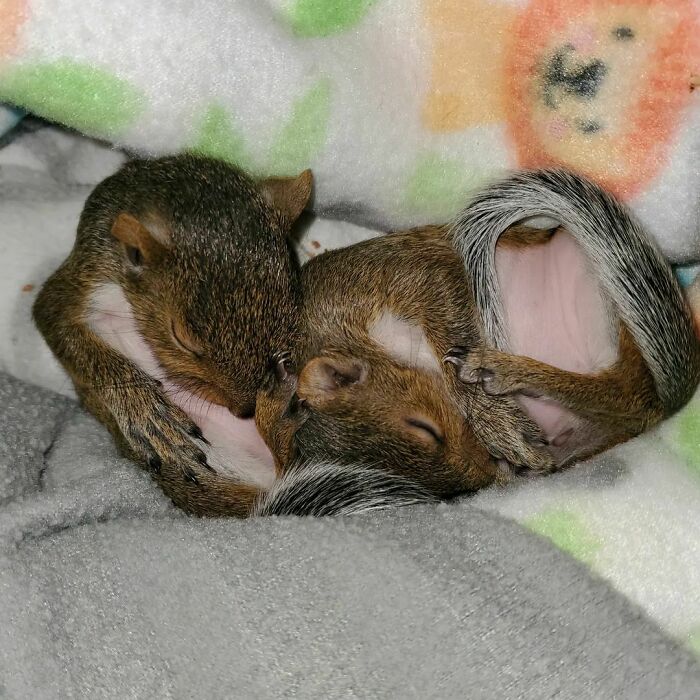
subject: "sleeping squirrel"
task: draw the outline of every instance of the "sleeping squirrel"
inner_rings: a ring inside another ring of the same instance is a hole
[[[297,265],[286,234],[306,204],[313,184],[309,171],[294,179],[272,179],[256,184],[244,174],[216,160],[186,155],[155,160],[134,160],[97,186],[87,201],[79,221],[75,244],[68,258],[43,286],[34,304],[33,315],[39,331],[70,376],[84,405],[109,427],[125,454],[157,472],[166,463],[192,481],[202,469],[210,468],[200,425],[165,395],[164,381],[242,418],[253,415],[256,394],[274,355],[295,346],[300,303]],[[151,368],[138,365],[129,354],[146,338]]]
[[[446,419],[424,402],[420,406],[406,402],[407,388],[385,384],[388,364],[397,363],[432,380],[428,393],[450,399],[489,454],[533,471],[552,471],[594,455],[648,429],[689,401],[700,380],[700,349],[690,311],[668,263],[622,205],[591,182],[560,170],[516,174],[481,191],[452,227],[428,227],[377,238],[318,256],[302,268],[301,371],[281,370],[268,398],[258,398],[258,424],[272,427],[271,449],[287,460],[345,459],[348,464],[376,464],[414,479],[438,499],[471,489],[500,478],[492,463],[477,462],[455,451]],[[476,388],[495,398],[513,398],[537,427],[533,432],[512,407],[489,402]],[[431,460],[417,461],[411,431],[433,449]],[[519,422],[502,431],[501,412]],[[528,450],[537,457],[518,460]]]
[[[593,453],[646,428],[685,400],[680,395],[669,405],[632,337],[640,325],[620,325],[617,359],[610,372],[636,371],[632,405],[601,415],[597,401],[588,402],[581,430],[538,424],[536,411],[499,391],[496,368],[480,366],[491,357],[484,341],[494,337],[471,283],[478,278],[448,242],[444,227],[430,227],[380,238],[320,256],[302,269],[300,297],[297,273],[283,236],[309,199],[310,175],[255,185],[229,166],[204,159],[181,158],[133,162],[98,188],[87,203],[72,256],[49,281],[36,301],[35,318],[51,347],[69,371],[86,406],[105,422],[128,454],[152,468],[167,494],[181,507],[198,514],[337,513],[447,497],[479,488],[500,478],[496,458],[543,472]],[[552,247],[566,232],[521,225],[520,221],[550,210],[536,207],[502,226],[500,249],[514,253]],[[646,254],[653,264],[649,274],[672,283],[651,293],[658,313],[665,313],[676,338],[687,338],[687,310],[662,257]],[[671,357],[675,375],[692,391],[698,380],[697,342],[683,357]],[[622,241],[634,225],[620,208],[596,212],[595,233],[603,247],[611,216],[621,217]],[[636,269],[629,249],[618,276],[635,283]],[[264,446],[249,421],[238,418],[253,406]],[[456,245],[472,240],[471,229],[453,228]],[[557,174],[548,174],[551,199],[572,194],[557,192]],[[514,203],[502,197],[495,209],[506,217]],[[576,235],[576,215],[560,221]],[[621,304],[616,289],[605,288],[614,304]],[[466,210],[487,201],[493,186]],[[496,241],[480,233],[483,245],[495,247]],[[656,250],[641,236],[641,251]],[[151,403],[140,400],[145,386]]]
[[[368,458],[401,474],[401,464],[411,463],[410,475],[438,498],[469,490],[469,480],[457,478],[476,466],[465,459],[460,466],[451,461],[445,421],[429,410],[407,415],[401,390],[394,393],[380,383],[388,359],[432,375],[434,392],[450,398],[490,454],[533,471],[551,471],[592,456],[650,428],[688,402],[700,380],[700,349],[689,308],[666,260],[621,205],[593,183],[560,170],[516,174],[480,192],[452,227],[428,227],[373,239],[314,258],[302,270],[301,374],[286,378],[287,392],[278,391],[277,401],[295,406],[295,421],[277,422],[285,454],[299,454],[304,461],[341,454],[358,463]],[[409,456],[411,445],[392,446],[391,455],[365,449],[365,426],[384,436],[404,421],[434,447],[433,462],[455,466],[446,475],[426,464],[419,469]],[[541,432],[532,431],[524,421],[504,432],[500,411],[516,420],[518,413],[471,390],[480,385],[491,398],[513,397]],[[485,481],[495,476],[488,465],[479,467]],[[276,408],[281,417],[290,409]]]

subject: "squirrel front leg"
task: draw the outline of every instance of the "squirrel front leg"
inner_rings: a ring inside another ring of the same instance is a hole
[[[456,374],[446,367],[444,376],[451,395],[462,415],[469,424],[477,437],[493,457],[504,460],[517,467],[525,467],[540,472],[549,472],[555,468],[555,461],[546,447],[546,440],[544,434],[536,422],[531,419],[511,396],[492,395],[486,392],[483,386],[462,382]]]
[[[474,335],[473,330],[459,325],[445,325],[435,318],[431,318],[424,328],[428,341],[437,357],[444,357],[442,373],[449,395],[463,417],[468,422],[477,438],[485,447],[491,456],[504,460],[516,467],[526,467],[538,472],[550,472],[556,467],[555,461],[546,444],[545,435],[536,422],[529,417],[515,399],[509,396],[492,395],[486,392],[483,386],[462,382],[450,365],[452,359],[446,355],[455,338],[466,338]]]
[[[209,468],[205,454],[194,441],[203,439],[201,431],[182,411],[169,401],[162,391],[158,380],[147,374],[129,359],[112,348],[90,327],[88,319],[90,293],[100,282],[82,273],[79,265],[71,258],[45,283],[34,304],[33,314],[36,325],[50,348],[70,376],[85,407],[107,426],[115,436],[120,449],[133,459],[157,473],[164,464],[176,465],[181,476],[192,482],[197,482],[197,473]]]

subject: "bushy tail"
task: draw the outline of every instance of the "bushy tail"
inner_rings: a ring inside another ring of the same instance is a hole
[[[382,470],[363,467],[349,467],[331,463],[317,462],[292,468],[266,493],[256,503],[250,515],[304,515],[308,516],[353,515],[372,511],[436,501],[430,493],[415,483]]]
[[[547,217],[559,222],[576,238],[597,273],[602,287],[633,336],[654,378],[659,396],[669,414],[686,403],[700,381],[700,346],[695,334],[691,313],[669,265],[654,242],[633,219],[625,207],[595,184],[569,172],[556,170],[517,173],[487,187],[475,196],[450,229],[454,245],[461,254],[472,282],[475,300],[483,322],[487,340],[499,349],[507,350],[508,346],[495,263],[495,247],[499,236],[511,225],[532,217]]]
[[[165,493],[182,509],[196,515],[214,517],[226,516],[241,518],[272,515],[323,516],[353,515],[383,509],[437,501],[433,496],[419,485],[407,479],[382,470],[363,466],[347,466],[326,462],[295,464],[268,490],[213,473],[206,473],[198,476],[195,483],[185,483],[180,474],[172,475],[163,471],[156,477]]]

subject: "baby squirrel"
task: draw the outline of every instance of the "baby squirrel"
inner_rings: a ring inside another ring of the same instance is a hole
[[[488,315],[482,332],[483,301],[478,287],[485,275],[494,287],[497,267],[475,270],[469,256],[478,254],[478,244],[464,252],[468,268],[446,239],[447,227],[429,227],[379,238],[321,256],[302,269],[303,304],[300,335],[292,353],[274,353],[272,342],[260,366],[265,377],[256,400],[256,423],[275,459],[277,481],[256,484],[205,471],[186,482],[175,459],[160,463],[159,482],[178,505],[198,514],[328,513],[355,512],[394,503],[410,503],[446,497],[481,487],[500,478],[494,457],[543,471],[599,450],[650,425],[673,408],[654,401],[655,387],[634,339],[647,318],[641,308],[637,324],[624,325],[619,335],[619,361],[610,371],[620,373],[633,367],[639,390],[636,403],[628,410],[584,413],[588,423],[573,440],[566,429],[557,433],[558,443],[547,440],[541,427],[524,413],[511,396],[499,395],[496,370],[481,366],[491,351],[483,345],[494,336]],[[629,264],[612,271],[621,286],[640,283],[650,288],[655,308],[681,338],[686,337],[687,310],[664,261],[642,236],[624,242],[630,230],[629,215],[595,188],[607,206],[596,210],[589,238],[596,237],[598,249],[604,249],[609,226],[622,229],[620,254]],[[471,209],[496,198],[484,214],[492,229],[494,212],[507,216],[516,203],[497,197],[501,184],[486,190],[468,209],[452,233],[457,246],[472,240],[472,230],[485,247],[494,246],[500,234],[502,250],[547,249],[561,233],[518,224],[529,217],[553,212],[540,202],[506,222],[491,240],[474,223],[463,225]],[[681,404],[698,381],[697,343],[684,354],[671,355],[672,373],[688,386],[672,406]],[[574,196],[558,190],[564,174],[530,174],[554,200]],[[300,179],[285,184],[297,215],[303,207],[310,187],[299,186]],[[557,201],[556,212],[562,224],[578,235],[578,217]],[[645,276],[639,278],[633,260],[639,249],[645,256]],[[194,384],[195,395],[216,400],[216,394]],[[614,286],[604,288],[619,308],[620,298]],[[129,300],[139,320],[138,289]],[[188,425],[190,437],[201,444],[201,432]],[[568,187],[589,189],[592,185],[575,179]],[[152,346],[167,374],[167,358]],[[599,383],[599,395],[619,390]],[[154,344],[142,319],[138,330]],[[656,277],[665,281],[663,287],[654,287]],[[183,373],[173,373],[172,379],[183,381]],[[213,256],[201,261],[203,272]],[[614,429],[595,432],[609,423]],[[585,199],[576,203],[585,212]]]
[[[278,480],[269,491],[206,473],[198,487],[173,480],[176,503],[199,514],[328,513],[361,511],[365,508],[443,498],[477,489],[502,478],[495,457],[544,472],[591,455],[646,429],[687,401],[699,381],[700,353],[687,306],[665,260],[617,202],[592,184],[563,172],[519,174],[482,191],[454,227],[430,227],[392,234],[319,256],[301,269],[303,304],[299,346],[293,355],[280,357],[257,396],[256,423],[276,459]],[[574,356],[582,372],[574,373],[531,359],[497,353],[486,345],[500,333],[514,347],[532,347],[531,338],[545,338],[544,347],[555,358]],[[558,403],[532,407],[533,398],[519,398],[530,419],[497,382],[507,370],[524,377],[512,392],[554,397]],[[518,323],[518,309],[527,309],[526,297],[534,295],[543,314],[528,328]],[[543,289],[527,286],[542,279],[551,281],[549,300],[535,297]],[[508,297],[489,315],[490,303],[499,298],[499,277]],[[551,228],[537,228],[542,214],[557,221]],[[543,301],[554,302],[556,327],[548,327],[552,314]],[[533,392],[526,381],[541,381]]]
[[[313,185],[309,170],[295,178],[267,180],[258,184],[236,169],[217,160],[188,155],[149,160],[133,160],[97,186],[88,199],[80,218],[75,244],[68,258],[43,286],[33,307],[34,322],[71,378],[84,405],[109,427],[124,453],[158,473],[165,465],[194,482],[202,468],[211,468],[203,447],[207,444],[198,425],[164,393],[163,383],[167,381],[240,417],[253,415],[256,393],[276,355],[295,346],[300,303],[298,269],[286,236],[307,202]],[[161,372],[156,377],[115,347],[120,324],[133,316],[135,324],[120,340],[145,341]]]
[[[423,411],[406,402],[407,389],[381,382],[390,361],[409,366],[432,378],[425,394],[449,398],[491,455],[536,471],[549,471],[591,456],[649,428],[687,402],[700,381],[700,350],[689,309],[667,262],[623,206],[594,184],[563,171],[521,173],[482,190],[453,227],[429,227],[378,238],[318,256],[302,269],[303,293],[301,375],[286,379],[289,403],[277,425],[285,436],[270,448],[305,460],[343,458],[359,464],[375,463],[396,473],[407,473],[437,498],[476,488],[498,477],[493,465],[478,459],[478,450],[456,452],[444,419],[423,399]],[[417,459],[411,433],[423,433],[424,445],[432,443],[432,458]],[[536,425],[534,429],[513,406],[488,401],[492,398],[515,397]],[[556,223],[550,229],[535,228],[543,216]],[[576,366],[576,372],[547,363],[549,359]],[[533,358],[508,353],[522,350],[533,350]],[[544,290],[550,292],[549,299],[536,296]],[[534,314],[527,303],[534,296]]]
[[[465,384],[440,360],[459,342],[474,348],[482,346],[481,331],[464,265],[448,241],[445,228],[433,226],[376,238],[311,259],[302,269],[302,315],[298,378],[290,366],[286,394],[278,390],[276,410],[260,399],[261,408],[285,419],[265,419],[261,412],[255,416],[264,435],[284,431],[284,436],[267,445],[284,460],[338,460],[346,464],[373,465],[416,481],[436,498],[448,498],[486,486],[500,478],[497,459],[545,470],[550,468],[552,459],[545,449],[541,431],[510,397],[490,397],[481,387]]]

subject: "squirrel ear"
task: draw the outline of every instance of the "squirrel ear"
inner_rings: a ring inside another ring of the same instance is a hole
[[[150,222],[148,227],[131,214],[124,212],[117,216],[111,228],[112,235],[124,245],[127,256],[131,264],[137,267],[154,262],[165,251],[168,239],[163,227],[155,222]]]
[[[299,217],[309,202],[313,186],[313,176],[311,170],[307,169],[296,177],[278,178],[268,178],[260,183],[260,189],[267,202],[282,215],[289,228]]]
[[[314,405],[314,398],[318,401],[332,396],[337,390],[356,384],[360,384],[367,380],[368,372],[368,367],[365,362],[357,358],[334,355],[314,358],[306,364],[299,377],[297,389],[298,396]]]

